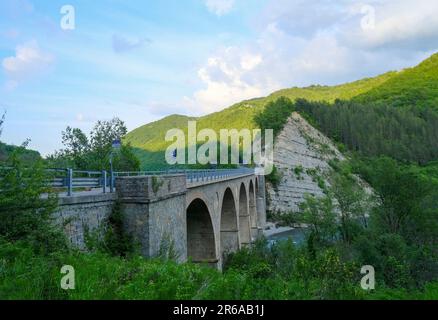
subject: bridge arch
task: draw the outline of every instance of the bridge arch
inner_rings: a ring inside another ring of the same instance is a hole
[[[227,188],[223,195],[221,210],[220,223],[220,245],[221,255],[225,254],[224,253],[236,251],[239,247],[239,242],[236,205],[235,198],[230,188]]]
[[[251,240],[250,233],[250,219],[248,211],[248,199],[245,184],[241,183],[240,187],[239,196],[239,224],[240,238],[241,244],[246,245],[250,244]]]
[[[214,265],[217,261],[214,230],[209,210],[206,204],[203,200],[196,198],[189,205],[186,210],[187,226],[187,257],[194,262],[206,262]]]

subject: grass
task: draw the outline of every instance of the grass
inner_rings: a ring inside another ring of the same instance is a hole
[[[1,242],[0,249],[0,299],[61,299],[80,300],[121,299],[171,300],[190,299],[236,300],[243,299],[353,299],[438,299],[438,283],[431,283],[425,286],[424,290],[411,291],[381,287],[370,294],[362,290],[351,271],[354,265],[341,262],[335,252],[326,252],[313,262],[301,251],[287,241],[269,249],[263,244],[257,245],[252,249],[245,249],[230,256],[226,270],[222,273],[211,268],[189,263],[179,264],[172,261],[156,259],[145,259],[139,256],[128,258],[113,257],[102,253],[86,253],[75,251],[52,254],[48,256],[35,255],[25,244]],[[75,289],[66,291],[60,288],[60,282],[63,275],[59,271],[63,265],[72,265],[75,271]],[[343,282],[336,281],[342,276]]]

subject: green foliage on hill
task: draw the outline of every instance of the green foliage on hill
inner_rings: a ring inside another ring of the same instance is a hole
[[[164,168],[166,165],[164,156],[164,152],[170,143],[165,141],[165,135],[167,131],[172,128],[177,128],[181,129],[187,127],[187,122],[195,118],[178,115],[171,115],[162,119],[140,127],[128,133],[124,138],[124,143],[130,143],[134,149],[134,153],[140,161],[141,165],[141,169],[158,170]]]
[[[378,102],[389,106],[402,107],[411,106],[421,107],[438,108],[438,54],[435,54],[415,67],[403,70],[398,73],[379,86],[372,88],[366,92],[352,99],[359,102]]]
[[[337,99],[348,99],[365,92],[385,82],[395,76],[396,72],[390,72],[377,77],[365,79],[341,85],[333,86],[312,86],[304,88],[293,88],[281,90],[272,94],[267,97],[254,99],[243,101],[221,111],[210,114],[200,117],[189,117],[181,115],[172,115],[155,122],[140,127],[128,133],[125,138],[125,141],[130,143],[135,149],[136,155],[140,158],[142,169],[159,169],[165,167],[164,152],[171,142],[165,142],[164,138],[167,130],[174,128],[179,128],[187,132],[187,121],[192,120],[197,120],[198,130],[205,128],[211,128],[217,132],[221,129],[239,129],[247,128],[251,130],[260,126],[254,119],[265,107],[268,103],[274,103],[279,97],[285,97],[293,101],[299,98],[305,98],[312,101],[318,101],[323,100],[331,102]],[[269,127],[269,122],[265,124]]]
[[[385,155],[401,161],[410,161],[423,164],[438,158],[438,111],[427,107],[421,108],[414,107],[396,108],[382,104],[349,102],[345,101],[337,101],[333,104],[322,102],[309,102],[305,100],[297,100],[294,109],[304,115],[324,133],[330,138],[347,146],[351,151],[355,151],[367,156],[376,156]]]
[[[263,130],[269,129],[273,130],[275,137],[282,130],[294,108],[294,105],[290,99],[283,97],[281,97],[276,100],[269,102],[263,110],[255,116],[254,120],[258,127]]]
[[[313,86],[302,88],[293,88],[281,90],[274,93],[267,97],[265,103],[276,99],[282,96],[291,99],[292,101],[298,99],[306,99],[312,101],[322,101],[333,102],[337,99],[348,100],[352,98],[365,93],[375,88],[377,88],[383,85],[388,81],[397,76],[397,72],[392,71],[372,78],[367,78],[349,83],[332,86],[313,85]]]
[[[166,165],[164,159],[164,151],[170,143],[164,141],[165,132],[172,128],[186,129],[188,119],[198,121],[198,129],[209,128],[217,131],[221,129],[244,128],[252,129],[261,125],[257,115],[261,113],[269,103],[275,102],[280,97],[288,98],[293,102],[299,99],[305,99],[314,102],[324,101],[332,104],[337,100],[350,100],[362,104],[367,104],[414,108],[438,108],[438,53],[414,67],[397,72],[389,72],[373,78],[368,78],[353,82],[334,86],[327,86],[315,85],[303,88],[296,87],[277,91],[266,97],[243,101],[221,111],[198,118],[194,118],[178,115],[173,115],[152,123],[147,124],[128,133],[125,139],[136,148],[136,153],[141,161],[142,168],[153,168],[158,169]],[[264,124],[269,127],[269,122]],[[418,115],[423,117],[428,115]]]
[[[6,144],[0,141],[0,166],[5,166],[12,165],[10,159],[13,154],[20,157],[20,158],[25,164],[29,165],[41,159],[39,152],[27,149],[26,148],[29,141],[24,142],[22,146],[15,146]],[[0,136],[1,136],[6,116],[5,112],[0,118]]]
[[[350,159],[346,166],[332,165],[338,178],[329,180],[331,187],[323,198],[309,196],[303,204],[299,213],[288,215],[287,221],[306,223],[311,226],[307,244],[313,253],[325,247],[337,247],[342,243],[343,256],[353,257],[358,264],[373,264],[381,281],[390,287],[405,288],[414,288],[438,279],[438,171],[438,114],[436,102],[438,98],[438,56],[435,55],[418,66],[398,73],[379,86],[350,100],[316,101],[297,99],[291,105],[284,103],[269,104],[255,119],[262,128],[271,123],[274,127],[282,127],[293,110],[298,112],[330,138],[349,151]],[[348,176],[352,173],[359,175],[369,183],[375,192],[376,202],[360,201],[360,192]],[[365,211],[359,208],[365,203],[369,207],[369,219],[354,216]],[[339,212],[333,213],[334,198],[338,205]]]
[[[4,143],[0,141],[0,165],[8,165],[8,160],[13,153],[17,150],[22,148],[19,146],[9,145]],[[23,149],[20,153],[21,158],[26,164],[30,164],[38,160],[42,160],[40,153],[37,151],[32,150],[28,149]]]

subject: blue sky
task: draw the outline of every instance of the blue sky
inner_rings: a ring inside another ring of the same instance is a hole
[[[280,88],[316,84],[336,84],[414,65],[437,50],[438,42],[437,2],[431,0],[367,1],[337,0],[177,0],[151,1],[139,0],[61,1],[1,0],[0,7],[0,109],[8,112],[1,141],[18,144],[31,137],[31,147],[48,154],[61,147],[61,132],[68,124],[88,131],[98,119],[109,119],[116,115],[124,120],[130,130],[172,113],[199,115],[219,110],[243,99],[266,95]],[[59,10],[67,3],[75,8],[75,30],[63,30],[59,24],[63,16]]]

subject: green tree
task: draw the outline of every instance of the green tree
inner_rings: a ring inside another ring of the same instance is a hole
[[[20,241],[24,241],[30,244],[37,252],[44,253],[52,252],[60,248],[66,248],[66,243],[65,238],[59,229],[53,224],[52,214],[57,204],[57,197],[47,186],[46,182],[49,177],[45,172],[42,160],[38,160],[30,164],[25,166],[22,160],[21,154],[26,151],[27,141],[13,151],[8,160],[9,167],[0,169],[0,238],[11,242]]]
[[[139,171],[140,169],[140,161],[137,157],[134,152],[134,150],[129,143],[125,145],[122,145],[119,151],[114,154],[113,159],[113,165],[116,171]]]
[[[118,118],[114,118],[109,121],[98,121],[95,125],[90,134],[90,159],[92,167],[100,170],[109,169],[109,158],[112,151],[112,142],[115,140],[120,140],[127,133],[127,129],[123,121]]]
[[[83,133],[81,129],[77,128],[72,128],[68,126],[65,131],[62,132],[62,142],[65,147],[63,150],[59,151],[58,157],[63,158],[67,158],[73,163],[76,168],[85,169],[86,165],[88,164],[91,147],[87,136]],[[57,156],[55,154],[55,159]]]
[[[363,227],[367,227],[367,215],[372,211],[371,198],[365,192],[363,188],[358,184],[358,180],[354,176],[347,172],[340,173],[338,172],[333,172],[329,178],[331,186],[329,191],[337,201],[337,207],[339,210],[339,228],[343,243],[344,242],[350,244],[355,236],[358,234]]]
[[[387,232],[401,234],[407,236],[404,232],[407,228],[409,224],[413,223],[413,220],[420,216],[418,211],[422,211],[421,206],[426,195],[430,194],[432,186],[421,179],[418,174],[397,163],[395,160],[386,157],[382,157],[377,159],[373,160],[367,165],[362,164],[358,169],[364,177],[374,187],[379,199],[380,207],[378,207],[375,215],[376,223],[381,229]]]
[[[112,141],[119,140],[127,133],[127,129],[123,121],[117,118],[107,121],[97,121],[88,138],[81,129],[68,127],[62,134],[62,141],[65,148],[57,152],[48,158],[52,166],[60,167],[71,166],[77,169],[88,170],[110,170],[110,157],[113,157],[114,170],[131,171],[137,171],[141,168],[139,161],[136,157],[133,148],[128,144],[122,146],[120,150],[116,151],[112,150]]]
[[[274,137],[282,130],[284,126],[287,122],[290,115],[294,109],[294,105],[290,99],[283,97],[281,97],[276,100],[269,102],[263,110],[259,114],[255,115],[254,120],[258,127],[263,130],[270,129],[274,130]]]
[[[308,239],[309,245],[325,245],[333,242],[336,238],[337,229],[335,207],[331,196],[317,197],[307,194],[306,193],[304,202],[300,204],[300,211],[297,215],[296,220],[309,226],[311,232]]]

